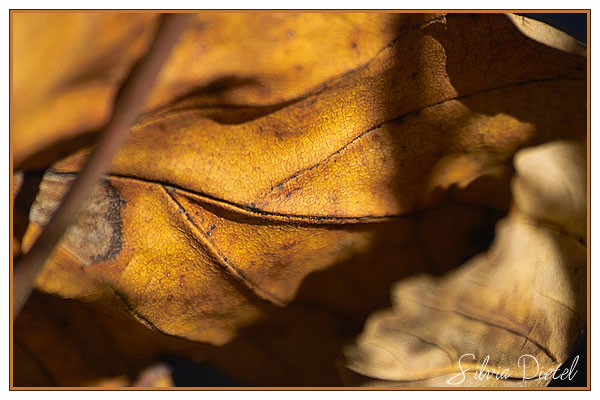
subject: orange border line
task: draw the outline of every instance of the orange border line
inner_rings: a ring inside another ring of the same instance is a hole
[[[229,13],[264,13],[268,12],[289,13],[299,12],[308,13],[362,13],[413,13],[436,12],[459,13],[581,13],[587,14],[587,167],[587,387],[473,387],[281,387],[185,387],[151,388],[121,387],[117,388],[83,387],[15,387],[13,383],[13,333],[12,306],[13,230],[13,196],[12,192],[13,180],[12,122],[9,116],[9,146],[10,174],[9,178],[10,188],[10,233],[9,254],[10,258],[9,283],[10,297],[9,301],[10,331],[10,359],[9,378],[11,391],[71,391],[75,390],[96,391],[165,391],[275,391],[279,390],[290,391],[445,391],[591,391],[591,385],[591,195],[591,36],[591,9],[517,9],[456,9],[434,10],[430,9],[414,10],[362,9],[345,10],[335,9],[309,10],[300,9],[288,10],[266,9],[227,9],[174,9],[167,10],[155,9],[125,9],[121,10],[99,9],[82,10],[72,9],[9,9],[9,43],[10,63],[9,67],[10,115],[12,114],[12,95],[13,91],[12,78],[12,29],[14,13],[93,13],[102,12],[125,13],[163,13],[186,12]]]

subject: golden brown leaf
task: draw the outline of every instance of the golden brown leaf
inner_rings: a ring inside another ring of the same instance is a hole
[[[177,99],[199,102],[203,106],[219,106],[226,104],[232,107],[265,106],[269,109],[303,95],[309,90],[366,62],[402,31],[434,16],[417,14],[356,14],[200,13],[195,17],[158,79],[146,105],[148,111],[168,104]],[[93,134],[107,122],[113,102],[120,85],[133,65],[148,46],[155,32],[158,13],[14,13],[13,18],[13,78],[14,164],[40,168],[93,139]]]
[[[583,138],[585,134],[586,57],[547,46],[523,34],[505,15],[338,14],[335,18],[321,14],[198,15],[164,70],[147,105],[147,112],[131,129],[106,178],[35,283],[38,290],[66,298],[98,303],[126,312],[151,329],[199,342],[225,346],[211,356],[216,364],[255,384],[341,384],[334,363],[341,341],[350,339],[370,312],[386,305],[389,283],[423,272],[439,274],[459,265],[489,244],[488,229],[508,208],[512,156],[522,147],[563,137]],[[29,216],[31,222],[20,247],[26,253],[88,156],[87,148],[55,163],[45,175]],[[15,142],[24,149],[22,159],[37,150],[26,144],[33,132],[15,131]],[[96,127],[107,117],[94,113]],[[72,132],[83,133],[82,125],[71,125]],[[248,361],[254,359],[265,366],[261,370]],[[284,372],[274,372],[278,365],[285,364]],[[38,148],[53,152],[46,142]],[[48,138],[64,137],[50,132]]]
[[[107,13],[22,13],[12,13],[12,105],[11,109],[14,165],[18,166],[28,160],[30,165],[42,167],[59,155],[65,156],[65,141],[98,129],[107,121],[111,113],[112,101],[120,85],[133,65],[149,45],[154,33],[156,16],[152,14]]]

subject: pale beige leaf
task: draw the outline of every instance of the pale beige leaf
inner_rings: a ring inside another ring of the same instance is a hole
[[[489,251],[476,257],[453,272],[439,278],[423,275],[399,282],[393,289],[393,308],[373,314],[355,344],[346,350],[348,368],[372,380],[369,385],[429,386],[546,386],[553,375],[558,378],[565,369],[554,372],[570,355],[577,339],[585,325],[586,305],[586,245],[582,238],[571,233],[584,234],[586,220],[585,149],[574,143],[555,142],[517,153],[516,160],[517,175],[513,182],[515,206],[507,218],[501,220],[497,226],[496,238]],[[575,376],[566,372],[563,379]]]

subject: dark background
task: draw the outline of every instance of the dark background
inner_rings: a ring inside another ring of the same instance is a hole
[[[517,14],[541,21],[553,26],[569,34],[583,43],[587,43],[587,14],[583,13],[569,13],[571,14],[563,13],[519,13]]]

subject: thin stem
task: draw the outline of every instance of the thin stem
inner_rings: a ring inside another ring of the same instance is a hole
[[[100,135],[99,142],[83,170],[79,175],[62,202],[29,252],[20,257],[15,263],[13,277],[13,320],[17,316],[31,294],[36,276],[52,253],[56,245],[69,226],[74,222],[81,208],[98,182],[109,168],[113,157],[129,128],[136,120],[157,75],[182,31],[191,14],[164,14],[155,38],[148,51],[133,69],[120,91],[115,102],[112,117]]]

